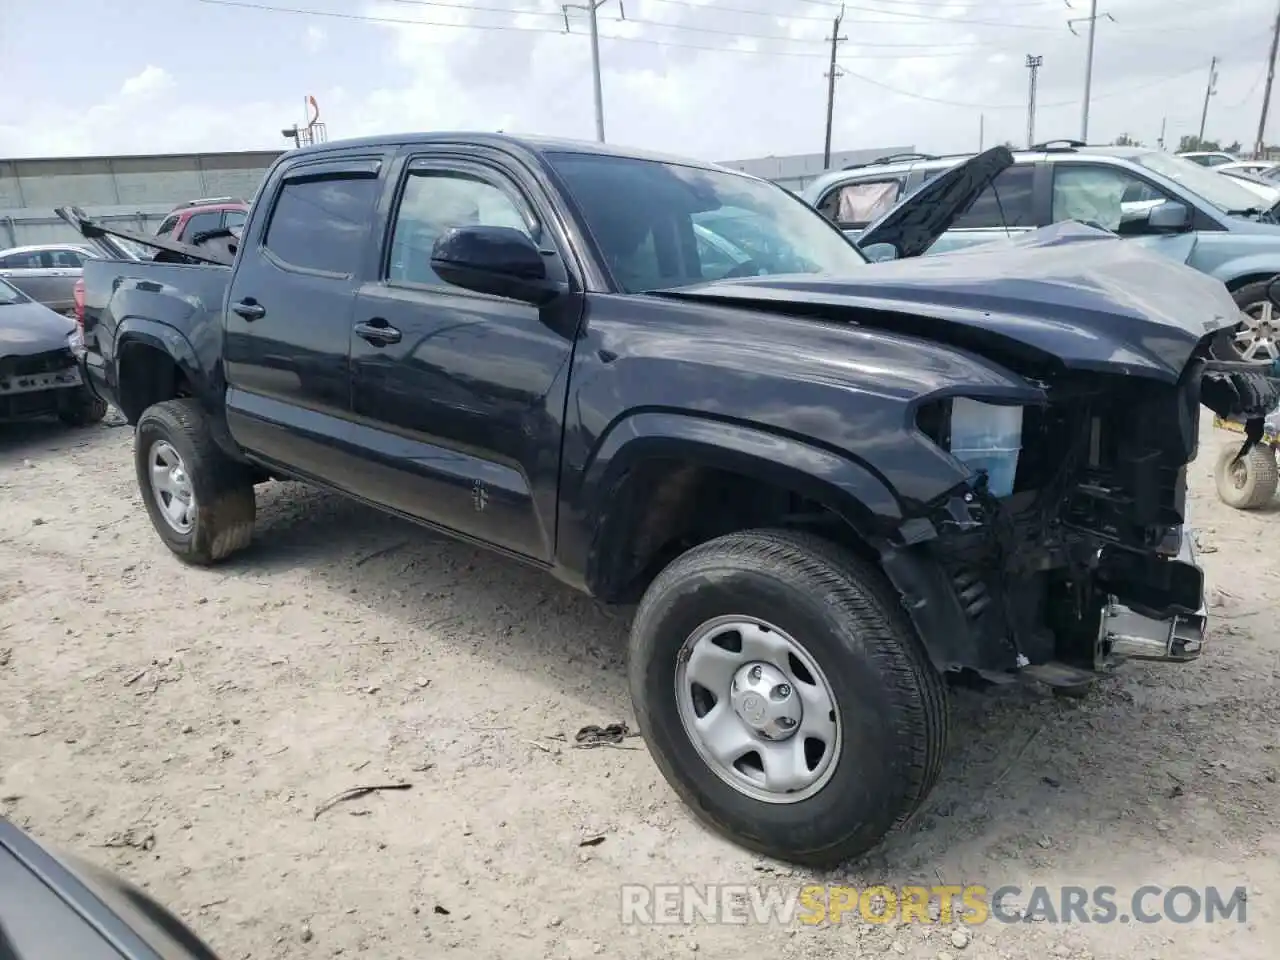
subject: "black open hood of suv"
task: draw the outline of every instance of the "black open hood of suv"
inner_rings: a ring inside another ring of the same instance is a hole
[[[1015,162],[1011,151],[1003,146],[997,146],[979,154],[936,176],[867,227],[855,242],[860,249],[874,244],[889,243],[896,247],[898,260],[921,256],[950,228],[955,219],[970,208],[977,198],[996,176]]]

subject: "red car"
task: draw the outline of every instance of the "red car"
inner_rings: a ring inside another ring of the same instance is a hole
[[[166,236],[181,242],[188,243],[198,234],[220,229],[229,229],[238,232],[245,222],[249,205],[246,201],[228,197],[191,200],[172,211],[162,222],[157,231],[157,236]]]

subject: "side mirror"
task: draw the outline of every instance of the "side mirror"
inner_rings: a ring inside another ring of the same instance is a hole
[[[436,275],[447,283],[477,292],[518,300],[540,306],[549,302],[564,290],[564,286],[548,279],[544,257],[530,238],[519,230],[496,226],[466,226],[449,229],[436,240],[432,248],[431,266]]]
[[[1151,208],[1147,217],[1147,225],[1151,230],[1168,231],[1173,232],[1187,229],[1191,221],[1190,211],[1186,205],[1173,201],[1166,201]]]
[[[883,262],[897,259],[898,255],[898,250],[892,243],[884,242],[867,245],[869,246],[860,249],[870,262]]]

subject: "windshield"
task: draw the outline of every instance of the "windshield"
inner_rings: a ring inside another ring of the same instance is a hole
[[[5,280],[0,279],[0,305],[9,305],[27,302],[28,298]]]
[[[1222,212],[1240,212],[1258,208],[1263,201],[1254,193],[1228,177],[1180,157],[1153,151],[1135,156],[1136,162],[1147,169],[1177,182],[1192,193],[1197,195]]]
[[[866,260],[831,223],[792,194],[777,185],[732,173],[657,161],[603,155],[548,153],[548,162],[564,182],[619,286],[627,293],[643,293],[733,277],[803,273],[843,274],[864,268]],[[707,243],[709,232],[724,243]]]

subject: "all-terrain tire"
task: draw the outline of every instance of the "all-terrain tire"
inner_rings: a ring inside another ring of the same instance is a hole
[[[919,808],[938,778],[946,746],[947,710],[945,686],[905,614],[898,596],[878,569],[843,548],[817,536],[783,530],[758,530],[727,535],[699,546],[678,557],[651,583],[636,612],[628,652],[630,689],[639,727],[662,774],[697,816],[714,829],[753,851],[801,865],[829,866],[866,852]],[[798,642],[826,676],[839,716],[840,740],[829,781],[816,793],[794,802],[767,802],[737,790],[703,760],[682,723],[676,688],[677,667],[685,641],[705,622],[727,614],[769,623]]]
[[[96,396],[85,386],[75,390],[75,396],[58,410],[58,417],[64,424],[74,427],[88,426],[99,423],[104,419],[108,411],[108,404]]]
[[[1241,442],[1228,442],[1221,447],[1215,465],[1215,480],[1218,496],[1225,504],[1240,510],[1256,509],[1268,505],[1275,496],[1278,484],[1278,474],[1275,448],[1263,443],[1255,444],[1239,464],[1234,463],[1241,446]]]
[[[251,541],[256,511],[252,474],[247,467],[231,459],[218,448],[210,432],[205,415],[196,400],[178,399],[155,404],[144,411],[138,422],[135,437],[135,465],[139,489],[154,527],[166,546],[183,561],[195,565],[211,565],[248,546]],[[167,442],[180,456],[195,495],[195,514],[188,531],[180,532],[166,519],[154,494],[150,474],[150,459],[154,445]]]

